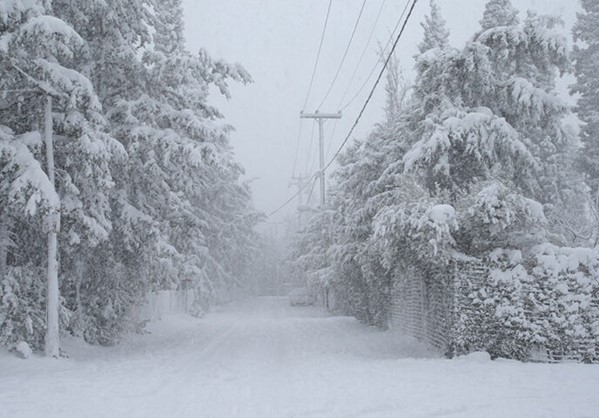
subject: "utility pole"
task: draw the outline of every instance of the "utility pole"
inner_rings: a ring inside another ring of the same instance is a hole
[[[320,166],[319,176],[320,180],[320,205],[323,209],[325,205],[325,193],[324,150],[324,124],[327,119],[341,119],[342,115],[341,112],[335,113],[320,113],[318,110],[314,113],[300,113],[300,118],[305,119],[315,119],[319,125],[319,144]]]
[[[307,200],[304,204],[304,196],[307,191],[305,188],[310,177],[299,175],[291,178],[289,185],[291,187],[297,187],[298,205],[297,204],[298,218],[298,225],[300,228],[302,227],[303,213],[307,211],[309,202]]]
[[[48,231],[47,290],[47,323],[45,345],[45,356],[58,358],[60,345],[59,338],[59,297],[58,274],[58,248],[57,237],[60,226],[60,211],[54,208],[48,215],[47,224]],[[45,124],[44,131],[46,150],[47,175],[52,186],[55,187],[55,168],[53,148],[53,108],[52,97],[46,93],[45,116]]]
[[[289,185],[291,187],[297,187],[298,191],[298,211],[301,211],[302,206],[304,205],[303,198],[305,190],[303,189],[309,179],[308,176],[302,175],[298,175],[300,176],[295,176],[291,178]]]
[[[59,266],[58,257],[58,234],[60,230],[60,207],[51,208],[44,221],[47,232],[47,271],[46,320],[45,353],[47,357],[59,358],[60,353],[59,320],[59,303],[60,297],[58,275]],[[50,183],[55,191],[55,165],[53,137],[54,133],[53,116],[53,94],[44,86],[36,82],[38,88],[28,88],[0,91],[4,97],[0,97],[0,107],[10,108],[5,99],[7,93],[41,93],[45,96],[44,113],[44,140],[46,151],[46,173]],[[0,242],[0,271],[6,268],[4,249]],[[29,75],[17,67],[13,67],[30,80],[34,80]],[[0,225],[0,235],[4,235],[4,225]]]

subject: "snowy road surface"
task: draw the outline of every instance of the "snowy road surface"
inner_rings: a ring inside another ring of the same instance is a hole
[[[37,358],[24,361],[0,352],[0,418],[94,417],[159,418],[176,417],[253,417],[257,418],[328,417],[599,417],[599,366],[522,364],[510,361],[488,361],[476,356],[454,360],[441,359],[416,344],[391,333],[361,326],[353,319],[327,316],[316,308],[290,308],[285,298],[263,298],[224,307],[200,320],[183,317],[172,317],[152,326],[152,335],[129,337],[121,346],[113,348],[86,347],[71,341],[66,344],[72,358],[54,361]]]

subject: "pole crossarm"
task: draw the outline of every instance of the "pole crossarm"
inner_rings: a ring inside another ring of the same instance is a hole
[[[300,112],[300,118],[305,119],[340,119],[342,118],[342,114],[341,112],[333,113],[321,113],[317,111],[318,112],[312,113],[308,113]]]

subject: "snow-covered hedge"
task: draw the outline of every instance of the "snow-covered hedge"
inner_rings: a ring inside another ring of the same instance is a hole
[[[557,247],[548,243],[533,248],[530,255],[524,258],[519,251],[494,251],[486,262],[487,274],[468,275],[465,265],[458,269],[459,291],[453,340],[457,353],[486,349],[491,355],[525,360],[530,359],[554,361],[570,360],[599,361],[599,249]]]

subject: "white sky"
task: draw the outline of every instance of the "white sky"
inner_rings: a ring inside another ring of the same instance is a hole
[[[296,191],[288,186],[294,164],[299,126],[299,116],[307,91],[329,0],[184,0],[187,43],[192,52],[204,47],[213,57],[241,63],[253,76],[255,83],[248,86],[232,86],[233,99],[228,102],[214,95],[212,101],[225,114],[226,122],[236,127],[231,140],[238,160],[246,167],[247,179],[258,178],[252,184],[256,208],[268,213],[277,208]],[[336,111],[371,31],[381,4],[385,1],[383,12],[368,51],[346,96],[350,99],[362,84],[376,61],[377,42],[385,44],[405,5],[405,0],[368,0],[359,27],[335,88],[320,111],[327,112]],[[362,0],[334,0],[320,62],[306,111],[314,111],[322,99],[336,72],[362,4]],[[439,0],[440,5],[450,28],[452,45],[461,46],[477,29],[486,2],[482,0]],[[429,0],[420,0],[399,46],[399,57],[406,76],[410,79],[416,47],[422,35],[420,24],[429,8]],[[532,9],[544,14],[562,15],[568,28],[573,24],[578,7],[578,0],[512,0],[514,5],[522,10]],[[325,151],[330,149],[329,156],[333,154],[349,130],[374,81],[374,76],[358,99],[343,112],[344,116],[335,129],[335,136],[331,138],[334,122],[329,122],[326,131]],[[313,122],[305,119],[295,174],[314,173],[317,168],[317,129],[312,143],[311,138]],[[364,136],[382,116],[381,109],[384,103],[382,82],[375,97],[354,136]],[[295,213],[296,204],[293,203],[272,221],[280,220],[283,216]],[[318,191],[317,187],[311,200],[317,203]]]

